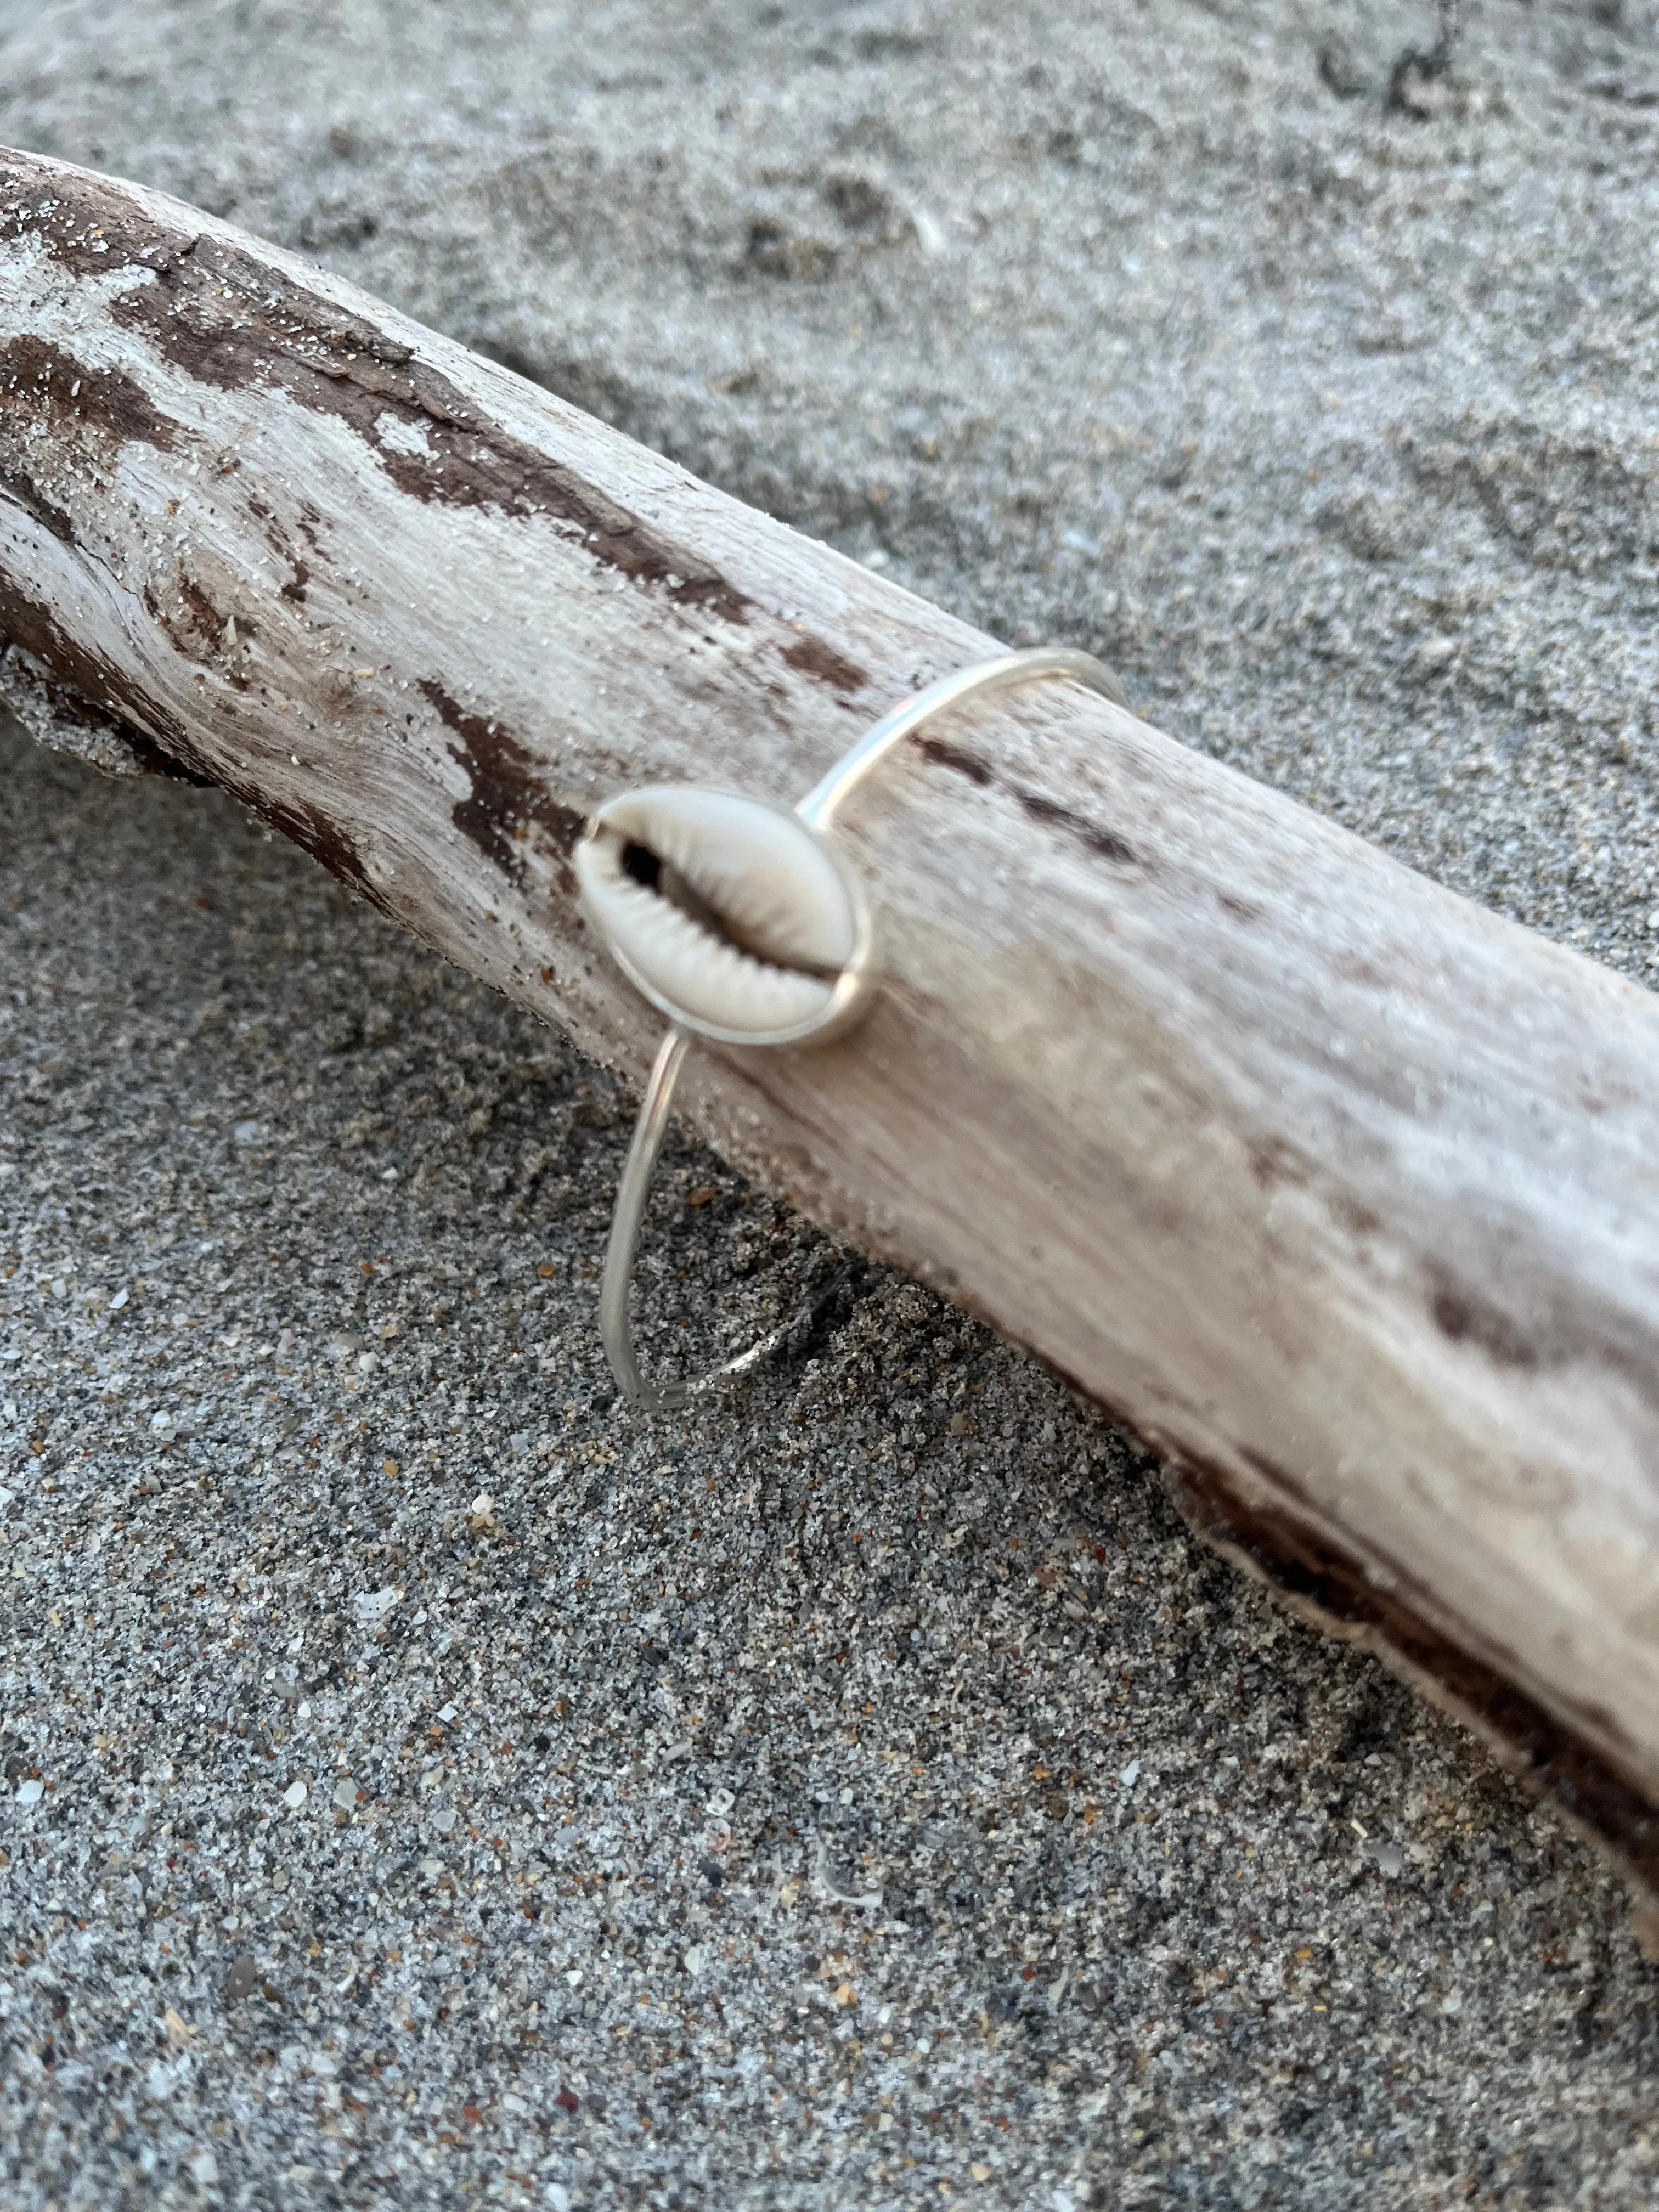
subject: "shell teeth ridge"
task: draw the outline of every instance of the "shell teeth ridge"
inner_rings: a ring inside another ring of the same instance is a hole
[[[793,1027],[821,1012],[831,995],[830,987],[820,980],[764,963],[714,936],[692,917],[642,885],[607,869],[599,900],[607,929],[665,997],[688,1012],[730,1030],[762,1031]]]
[[[841,969],[853,957],[854,922],[843,887],[809,831],[769,807],[719,793],[665,791],[640,794],[640,804],[618,816],[617,824],[647,842],[715,911],[726,916],[779,964]]]

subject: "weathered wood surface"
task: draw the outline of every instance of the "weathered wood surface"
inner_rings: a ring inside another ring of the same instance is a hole
[[[687,1103],[704,1133],[772,1191],[975,1307],[1169,1452],[1205,1529],[1474,1718],[1646,1879],[1659,1873],[1659,1006],[1632,985],[1447,893],[1319,818],[1081,692],[1044,687],[967,710],[928,732],[849,809],[841,832],[881,906],[889,981],[870,1023],[848,1041],[800,1054],[700,1054]],[[866,724],[915,685],[995,649],[990,640],[305,264],[173,202],[26,155],[0,155],[0,623],[12,678],[48,678],[45,698],[228,788],[392,917],[635,1077],[660,1026],[597,951],[574,906],[568,854],[587,810],[635,781],[711,780],[790,804]]]

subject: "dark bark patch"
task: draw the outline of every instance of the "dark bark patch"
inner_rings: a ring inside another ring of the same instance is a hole
[[[66,512],[49,499],[25,471],[13,465],[0,464],[0,499],[9,499],[63,544],[75,543],[74,524]]]
[[[228,656],[228,617],[215,605],[204,589],[181,568],[166,586],[146,582],[139,593],[145,610],[180,656],[201,666],[210,666],[234,689],[245,692],[252,689],[249,676]],[[170,590],[177,603],[170,612],[160,593]],[[246,622],[240,632],[246,640],[254,636],[253,624]]]
[[[315,291],[280,266],[209,233],[167,224],[106,181],[15,155],[0,165],[0,231],[35,235],[59,264],[83,275],[137,264],[151,279],[110,301],[109,314],[191,378],[228,392],[279,388],[302,407],[350,423],[406,495],[452,507],[489,506],[514,517],[550,517],[574,533],[594,561],[699,614],[740,625],[749,622],[751,602],[714,568],[584,483],[575,471],[512,434],[406,345]],[[379,428],[389,415],[405,434],[388,445]]]
[[[994,781],[992,770],[983,763],[936,735],[917,735],[914,741],[925,757],[963,777],[978,787],[988,787]]]
[[[297,554],[284,528],[269,505],[255,493],[246,494],[246,508],[263,526],[267,541],[277,560],[292,569],[291,580],[279,586],[279,595],[296,605],[304,605],[314,564],[323,559],[318,530],[322,518],[307,503],[301,505],[297,526],[307,540],[311,555],[309,562]]]
[[[1333,1220],[1357,1239],[1374,1236],[1385,1226],[1381,1217],[1351,1191],[1322,1176],[1317,1162],[1282,1136],[1268,1135],[1252,1140],[1246,1148],[1252,1178],[1264,1192],[1284,1188],[1304,1188],[1321,1182],[1325,1186],[1319,1192]]]
[[[318,808],[301,802],[280,801],[251,789],[236,788],[235,794],[270,826],[289,837],[360,896],[392,921],[400,919],[367,869],[357,849],[341,825]]]
[[[1495,1227],[1482,1250],[1470,1250],[1455,1269],[1444,1259],[1430,1260],[1425,1266],[1425,1305],[1430,1322],[1443,1339],[1518,1373],[1546,1372],[1577,1364],[1620,1376],[1647,1408],[1659,1403],[1652,1331],[1644,1310],[1606,1280],[1591,1256],[1555,1269],[1541,1267]]]
[[[120,370],[88,368],[69,352],[34,335],[22,335],[0,344],[0,501],[8,498],[64,544],[76,543],[76,525],[64,501],[64,487],[106,471],[121,445],[137,440],[164,451],[173,447],[177,426],[155,408],[140,386]],[[46,471],[58,480],[50,487],[42,478]]]
[[[1121,836],[1040,794],[1016,787],[1014,794],[1023,811],[1033,820],[1066,832],[1097,856],[1116,866],[1142,866],[1133,847]]]
[[[1314,1166],[1306,1155],[1281,1137],[1269,1136],[1250,1144],[1249,1153],[1252,1177],[1262,1189],[1304,1186],[1313,1178]]]
[[[186,625],[195,630],[201,645],[210,653],[218,651],[223,642],[228,617],[213,604],[201,586],[193,579],[181,573],[175,586],[185,611]],[[175,641],[180,641],[180,624],[171,625]],[[250,624],[246,635],[252,635]]]
[[[787,665],[840,695],[854,694],[865,689],[871,681],[869,672],[836,650],[824,641],[804,635],[785,648],[782,657]]]
[[[520,845],[533,826],[543,829],[561,856],[568,856],[583,831],[584,817],[554,799],[545,787],[544,765],[520,740],[483,717],[468,714],[434,679],[424,679],[418,688],[458,742],[450,747],[452,756],[469,775],[471,795],[455,803],[451,816],[457,829],[515,885],[523,880],[524,865]],[[562,868],[560,881],[574,892],[574,878]]]
[[[81,275],[106,275],[112,269],[155,250],[163,243],[156,226],[125,186],[90,173],[77,172],[37,155],[8,149],[0,158],[0,234],[40,236],[60,264]],[[180,234],[188,250],[188,234]]]
[[[1526,1371],[1542,1364],[1540,1345],[1514,1318],[1467,1285],[1442,1280],[1434,1290],[1430,1308],[1436,1328],[1453,1343],[1468,1343],[1486,1352],[1498,1365]]]
[[[1358,1238],[1377,1235],[1385,1226],[1382,1218],[1371,1208],[1351,1193],[1339,1189],[1331,1194],[1328,1202],[1331,1213],[1339,1223]]]
[[[1231,918],[1244,926],[1253,926],[1265,919],[1264,909],[1252,902],[1240,898],[1231,893],[1221,892],[1218,894],[1218,904]]]
[[[21,335],[0,344],[0,394],[5,395],[3,410],[21,425],[48,428],[54,447],[59,451],[140,441],[163,452],[174,449],[179,426],[161,411],[137,381],[118,368],[89,367],[66,350],[35,335]]]
[[[1115,866],[1146,866],[1129,842],[1119,834],[1039,793],[1012,783],[1006,787],[1027,817],[1049,829],[1057,829],[1083,845],[1092,854]],[[933,734],[918,735],[914,741],[926,757],[963,777],[981,789],[1000,783],[994,770],[983,761]]]

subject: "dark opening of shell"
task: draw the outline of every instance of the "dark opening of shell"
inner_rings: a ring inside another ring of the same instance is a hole
[[[737,921],[716,908],[681,873],[650,848],[635,840],[625,840],[621,847],[620,863],[623,872],[635,882],[667,901],[714,936],[740,951],[773,965],[775,958],[766,946],[754,940]],[[832,981],[840,970],[808,963],[790,963],[795,971]]]
[[[663,865],[659,856],[647,847],[634,841],[624,843],[621,857],[623,871],[635,882],[650,890],[659,890]]]

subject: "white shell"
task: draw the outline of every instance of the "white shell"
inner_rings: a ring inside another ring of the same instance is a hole
[[[663,1011],[707,1034],[735,1041],[780,1042],[811,1033],[829,1021],[841,980],[867,936],[856,890],[826,842],[796,816],[747,798],[689,787],[656,787],[623,794],[601,808],[574,856],[584,907],[627,971]],[[655,886],[636,879],[623,863],[629,846],[643,847],[662,866]]]

